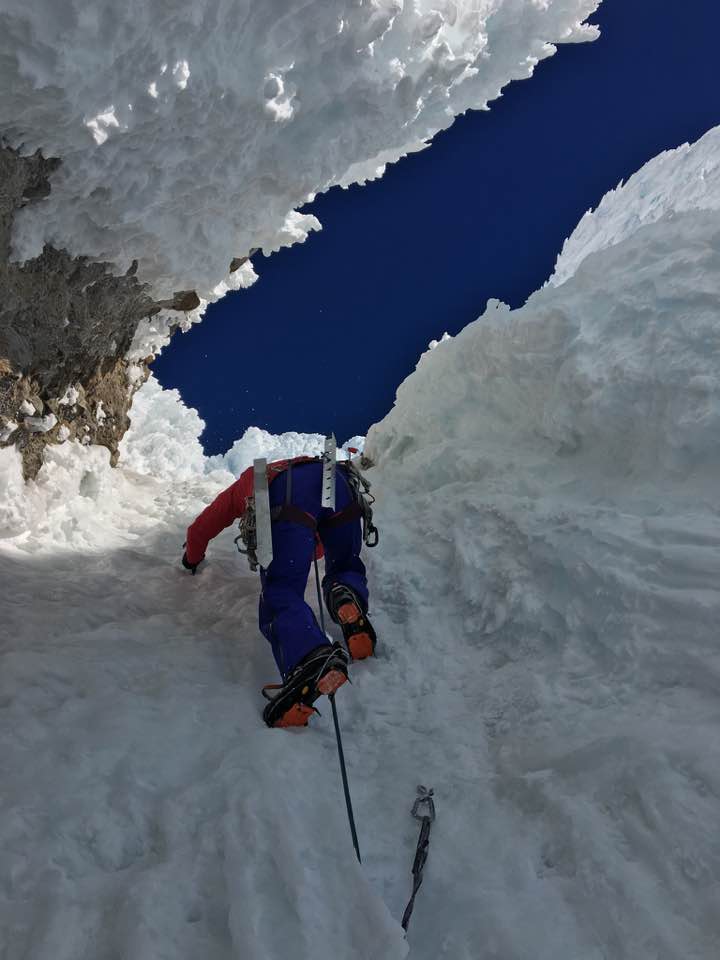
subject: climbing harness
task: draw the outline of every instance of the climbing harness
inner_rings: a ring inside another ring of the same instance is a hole
[[[362,863],[348,782],[343,748],[334,693],[327,696],[330,701],[338,750],[339,761],[346,806],[353,844],[359,864]],[[319,610],[322,632],[326,637],[325,620],[317,559],[314,557],[314,566]]]
[[[280,469],[269,467],[263,458],[254,461],[254,493],[247,501],[245,511],[239,522],[239,533],[234,541],[239,552],[247,557],[251,571],[256,571],[259,566],[267,568],[272,559],[272,544],[270,524],[283,520],[290,521],[317,531],[317,523],[311,515],[291,503],[293,461]],[[373,522],[372,504],[376,501],[370,491],[371,485],[351,460],[335,462],[335,439],[332,435],[327,438],[323,457],[304,457],[299,462],[322,462],[323,468],[322,506],[335,507],[335,469],[339,468],[348,483],[352,499],[347,507],[321,521],[322,528],[331,529],[361,518],[363,543],[369,548],[375,547],[379,540],[379,532]],[[269,505],[269,483],[283,471],[287,473],[285,503],[271,509]]]
[[[402,920],[402,927],[406,932],[412,914],[416,895],[422,883],[423,877],[423,871],[428,854],[431,825],[435,818],[434,793],[432,788],[428,789],[419,784],[417,788],[418,794],[411,812],[413,817],[421,822],[421,828],[412,869],[413,881],[413,887],[412,894],[404,913]]]

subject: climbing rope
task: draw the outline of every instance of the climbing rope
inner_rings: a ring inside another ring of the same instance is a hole
[[[347,811],[353,843],[358,861],[362,864],[348,782],[342,742],[334,693],[329,695],[331,706],[336,737],[341,774]],[[326,636],[323,602],[320,586],[320,582],[317,558],[314,558],[314,565],[320,618],[323,635]]]
[[[413,887],[412,894],[404,913],[402,920],[402,927],[406,932],[412,914],[416,895],[422,883],[424,866],[428,856],[429,840],[431,825],[435,818],[435,809],[432,788],[428,789],[420,784],[417,788],[418,794],[411,812],[413,817],[421,822],[421,829],[412,870],[413,880]],[[421,812],[424,808],[425,812]]]

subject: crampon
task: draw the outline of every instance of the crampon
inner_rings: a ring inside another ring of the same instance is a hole
[[[352,590],[342,584],[336,584],[331,588],[329,598],[329,608],[333,620],[341,626],[343,636],[352,660],[360,660],[372,656],[375,650],[376,642],[376,633]]]
[[[321,695],[332,696],[347,680],[347,656],[339,643],[318,646],[300,662],[282,684],[267,684],[262,689],[263,696],[269,701],[262,716],[269,727],[306,727],[311,716],[318,712],[313,704]]]

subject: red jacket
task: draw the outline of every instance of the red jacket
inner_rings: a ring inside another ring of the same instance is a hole
[[[234,522],[242,517],[247,507],[248,499],[254,494],[254,471],[252,466],[245,470],[237,480],[217,496],[213,502],[203,510],[187,530],[186,545],[187,562],[197,565],[204,557],[209,541]],[[317,458],[301,456],[269,463],[267,469],[268,483],[270,483],[291,464],[313,461]],[[322,557],[322,549],[317,555]]]

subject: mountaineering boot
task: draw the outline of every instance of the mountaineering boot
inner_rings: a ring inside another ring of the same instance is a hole
[[[332,695],[348,678],[347,668],[348,657],[338,642],[316,647],[294,668],[283,684],[267,684],[261,692],[269,701],[262,716],[269,727],[306,726],[311,715],[316,711],[312,704],[322,695]],[[279,691],[273,695],[267,691]]]
[[[328,609],[333,620],[341,626],[344,639],[353,660],[364,659],[374,654],[376,642],[376,634],[359,601],[353,590],[343,583],[336,583],[330,589],[328,595]]]

